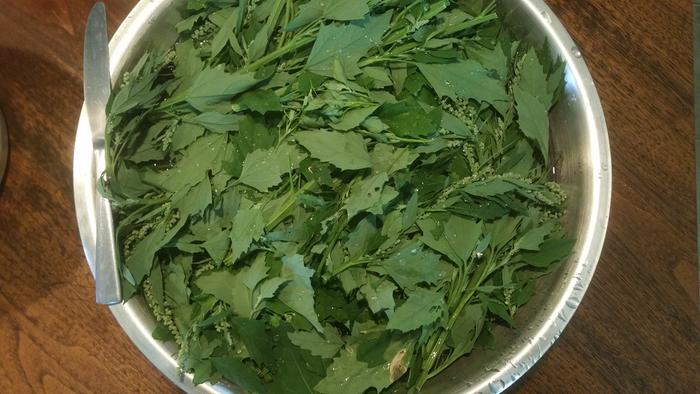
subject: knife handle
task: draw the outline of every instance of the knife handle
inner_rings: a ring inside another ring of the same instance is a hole
[[[96,296],[96,303],[110,305],[117,304],[122,302],[120,277],[117,262],[111,206],[108,199],[97,193],[96,204],[96,253],[95,274]],[[105,151],[101,149],[96,152],[96,163],[105,163]],[[98,171],[98,181],[102,171]]]

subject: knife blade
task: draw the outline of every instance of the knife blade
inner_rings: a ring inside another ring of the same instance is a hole
[[[89,16],[85,33],[84,54],[84,86],[85,104],[92,133],[93,148],[95,159],[95,180],[98,184],[105,171],[106,165],[106,146],[105,131],[107,123],[106,107],[111,93],[111,78],[109,68],[109,53],[106,20],[106,10],[103,3],[97,3],[93,8]],[[117,263],[112,213],[110,201],[97,192],[95,204],[96,220],[95,271],[96,303],[110,305],[120,303],[122,299],[119,272]]]

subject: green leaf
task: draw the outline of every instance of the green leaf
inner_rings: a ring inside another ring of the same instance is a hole
[[[206,15],[202,13],[198,13],[185,18],[177,23],[176,23],[175,27],[178,34],[191,30],[196,23]]]
[[[338,25],[334,24],[322,25],[319,32],[306,64],[306,69],[317,74],[333,78],[335,62],[338,61],[346,77],[351,78],[362,72],[356,63],[367,54],[369,50],[379,44],[385,31],[389,28],[392,12],[387,12],[381,15],[368,17],[361,21],[357,21],[346,25]]]
[[[442,114],[441,127],[457,135],[465,137],[473,137],[473,133],[460,119],[446,111],[443,111]]]
[[[372,176],[358,182],[351,188],[349,197],[345,201],[343,208],[347,210],[349,220],[359,213],[365,211],[379,215],[384,213],[384,206],[398,196],[398,192],[389,186],[384,186],[388,180],[388,175],[383,172]]]
[[[484,220],[491,220],[500,218],[508,214],[510,210],[495,202],[489,201],[481,201],[477,202],[473,201],[474,202],[460,202],[447,208],[449,212],[461,216]]]
[[[502,179],[495,178],[482,181],[473,182],[463,188],[463,191],[471,195],[483,197],[488,197],[495,196],[507,193],[517,189],[517,186]]]
[[[234,274],[228,271],[212,271],[204,274],[195,280],[196,286],[206,293],[212,295],[218,299],[223,301],[233,306],[236,302],[233,295],[232,286],[238,280]]]
[[[325,359],[332,359],[344,345],[344,343],[338,331],[330,325],[325,325],[324,334],[322,337],[317,331],[302,331],[290,332],[288,336],[292,343],[297,346],[308,351],[313,355],[321,357]]]
[[[234,218],[232,228],[230,235],[231,241],[232,254],[230,262],[231,264],[235,263],[238,258],[247,252],[253,241],[258,241],[264,230],[264,223],[261,211],[255,206],[250,208],[243,208],[239,209]]]
[[[264,321],[258,320],[252,320],[247,318],[237,317],[232,319],[232,324],[233,332],[237,337],[241,339],[244,344],[246,349],[258,365],[264,365],[270,368],[275,362],[273,346],[273,342],[269,340],[269,333],[266,329],[266,325]]]
[[[292,310],[304,317],[310,323],[320,332],[324,331],[319,322],[318,317],[314,309],[314,290],[309,279],[313,276],[314,271],[304,266],[303,257],[299,255],[295,255],[291,257],[283,257],[283,263],[281,276],[290,280],[290,281],[279,293],[278,299]]]
[[[266,264],[265,260],[266,254],[264,253],[259,253],[254,260],[250,267],[241,271],[240,274],[241,278],[241,282],[252,292],[266,277],[269,269]]]
[[[228,42],[234,44],[234,48],[240,55],[240,48],[236,40],[233,32],[238,20],[239,8],[230,8],[230,14],[218,32],[213,38],[211,46],[211,57],[216,57],[225,47]]]
[[[218,133],[225,133],[231,131],[239,130],[239,123],[241,119],[241,116],[232,114],[224,114],[216,112],[206,112],[199,115],[191,121],[202,126],[209,130]]]
[[[409,332],[434,323],[442,314],[445,307],[444,294],[419,287],[415,289],[407,291],[408,299],[396,309],[394,313],[390,318],[386,329],[397,330],[403,332]]]
[[[254,293],[254,299],[252,307],[256,310],[258,310],[263,301],[273,298],[277,292],[280,287],[289,281],[285,278],[271,278],[261,283]]]
[[[344,349],[328,368],[325,378],[320,381],[314,388],[314,389],[323,394],[334,394],[338,393],[351,394],[362,394],[370,388],[375,388],[378,392],[389,386],[392,382],[389,375],[389,370],[383,366],[369,368],[367,363],[357,360],[355,354]]]
[[[402,229],[406,230],[410,227],[416,222],[418,211],[418,194],[414,193],[407,203],[406,209],[404,213],[402,225]]]
[[[402,227],[403,223],[402,213],[399,209],[388,212],[384,215],[383,222],[381,229],[381,234],[383,237],[383,242],[378,249],[385,250],[390,249],[398,241],[403,229]]]
[[[141,163],[151,161],[157,161],[165,159],[165,153],[162,147],[163,144],[158,140],[165,130],[170,128],[173,124],[172,120],[165,120],[157,123],[149,128],[144,137],[144,141],[142,143],[129,158],[129,161],[136,163]]]
[[[513,319],[507,307],[499,300],[498,300],[484,296],[481,296],[480,299],[487,308],[489,312],[498,317],[512,327],[514,326]]]
[[[179,151],[191,145],[195,140],[204,134],[205,128],[199,125],[187,123],[180,123],[174,129],[171,141],[171,151]]]
[[[289,280],[284,278],[267,278],[269,268],[265,265],[265,254],[261,253],[256,258],[251,266],[245,267],[235,274],[228,271],[213,271],[205,273],[196,280],[195,284],[204,292],[212,295],[218,299],[231,305],[235,313],[246,318],[252,318],[259,309],[263,301],[272,297],[280,286]]]
[[[504,102],[509,100],[503,84],[497,79],[492,78],[488,70],[474,60],[465,60],[457,63],[439,64],[419,64],[418,68],[439,96],[447,96],[454,100],[463,99],[473,99],[480,102],[486,102],[495,106],[498,101]]]
[[[242,170],[244,160],[249,154],[258,149],[264,150],[268,150],[274,145],[275,141],[274,131],[270,130],[264,123],[249,116],[245,116],[240,122],[240,130],[231,139],[231,154],[227,159],[225,170],[231,175],[235,177],[240,177]]]
[[[277,185],[282,181],[281,176],[297,168],[304,156],[290,145],[284,144],[276,148],[272,148],[268,150],[257,150],[247,155],[242,167],[242,171],[239,181],[262,192],[266,192],[271,188]]]
[[[114,117],[136,108],[140,107],[146,109],[153,107],[159,100],[166,86],[154,84],[163,65],[161,57],[156,57],[152,52],[146,52],[131,72],[132,80],[122,86],[112,98],[109,108],[110,116]]]
[[[171,268],[172,272],[165,278],[164,285],[164,291],[170,305],[178,306],[189,305],[189,290],[187,287],[187,281],[186,274],[182,266],[178,265],[173,265]]]
[[[257,112],[261,114],[265,114],[269,112],[273,112],[282,111],[282,106],[280,102],[280,98],[273,92],[269,90],[256,90],[254,91],[244,93],[238,101],[238,104],[242,110],[249,110]]]
[[[391,281],[382,279],[374,279],[360,287],[359,291],[364,297],[371,311],[376,314],[384,311],[389,318],[393,313],[395,305],[394,292],[397,288]]]
[[[479,62],[485,69],[494,71],[498,78],[503,81],[506,81],[508,76],[510,66],[508,57],[503,47],[503,43],[499,42],[493,49],[490,49],[480,45],[466,46],[465,49],[469,57]]]
[[[552,232],[555,227],[554,222],[549,221],[538,227],[532,229],[525,233],[521,238],[517,240],[514,246],[515,249],[520,250],[538,251],[544,240]]]
[[[303,71],[298,75],[297,81],[299,92],[303,94],[307,94],[320,88],[326,79],[325,77],[312,73],[308,71]]]
[[[244,389],[252,393],[264,393],[265,391],[264,387],[258,377],[256,372],[242,362],[239,358],[231,357],[215,357],[211,359],[214,367],[228,380],[240,386]]]
[[[414,241],[410,241],[403,246],[400,250],[376,266],[383,268],[402,289],[413,289],[420,283],[435,284],[441,277],[440,256],[422,248],[419,242]]]
[[[184,364],[186,368],[192,368],[194,372],[193,382],[202,382],[209,376],[212,374],[213,368],[210,358],[213,352],[221,345],[221,341],[217,338],[211,339],[210,341],[206,335],[194,335],[189,338],[188,351],[185,357]]]
[[[367,275],[367,271],[363,268],[349,268],[339,273],[338,278],[340,281],[342,289],[344,290],[346,294],[349,294],[363,285],[366,281]],[[330,268],[333,268],[332,264]]]
[[[398,148],[390,145],[378,143],[370,154],[373,165],[372,166],[375,172],[384,172],[389,175],[407,168],[419,157],[419,155],[407,148]]]
[[[510,242],[517,234],[517,231],[520,225],[523,221],[523,217],[518,216],[518,217],[505,216],[501,218],[485,225],[484,232],[491,235],[492,239],[491,245],[503,246]]]
[[[436,108],[426,112],[421,105],[412,97],[397,103],[387,103],[382,106],[376,115],[389,127],[389,130],[398,136],[404,137],[421,136],[431,135],[436,133],[440,127],[442,116],[442,109]]]
[[[404,87],[408,74],[407,65],[402,63],[395,63],[390,66],[391,76],[394,86],[394,90],[396,95],[400,95],[403,91]]]
[[[441,230],[433,219],[418,220],[418,224],[424,235],[419,239],[428,246],[450,258],[453,262],[459,266],[467,263],[475,247],[479,237],[482,233],[482,224],[453,215],[452,214]]]
[[[365,143],[361,136],[352,132],[345,133],[321,131],[301,131],[295,134],[296,141],[309,151],[311,156],[325,162],[327,162],[343,170],[355,170],[372,167],[372,163]]]
[[[526,92],[537,99],[544,107],[547,112],[553,102],[552,95],[549,90],[548,78],[533,46],[525,54],[521,60],[520,77],[517,83],[517,87],[522,91]]]
[[[249,61],[253,62],[253,61],[257,60],[265,54],[265,51],[270,40],[270,36],[269,25],[266,24],[262,26],[248,46],[247,51]]]
[[[189,189],[182,189],[173,196],[171,205],[184,215],[188,213],[193,216],[202,213],[212,202],[212,196],[211,183],[208,177]]]
[[[168,328],[160,324],[157,324],[151,335],[155,339],[164,342],[168,342],[173,341],[176,339],[175,338]]]
[[[529,138],[534,141],[537,147],[545,159],[549,159],[549,116],[547,107],[539,101],[536,97],[517,86],[514,89],[514,94],[518,116],[518,123],[523,133]]]
[[[317,300],[316,309],[319,315],[319,319],[324,321],[333,320],[340,322],[346,322],[354,320],[364,312],[356,298],[348,299],[343,290],[336,286],[322,286],[317,288]]]
[[[331,127],[337,130],[346,131],[356,128],[362,124],[370,115],[376,111],[379,107],[378,105],[374,105],[368,107],[353,109],[346,112],[342,115],[336,123],[331,124]]]
[[[230,243],[229,234],[224,231],[220,231],[219,233],[202,244],[202,246],[207,252],[217,265],[223,262],[229,249]]]
[[[365,67],[361,70],[368,78],[372,79],[372,86],[376,88],[382,88],[393,85],[389,70],[382,67]],[[393,100],[397,100],[394,96],[389,93],[387,97]],[[380,92],[387,93],[382,91]]]
[[[248,10],[251,0],[239,0],[239,7],[238,20],[235,27],[235,33],[236,35],[240,34],[244,24],[246,18],[248,14]]]
[[[201,111],[207,111],[214,105],[222,101],[230,99],[237,95],[246,91],[258,84],[261,81],[252,73],[228,73],[222,67],[206,68],[200,72],[194,80],[191,88],[183,95],[185,97],[171,98],[163,104],[175,104],[185,99],[192,106]]]
[[[322,18],[330,20],[347,21],[361,19],[370,11],[367,5],[367,0],[312,0],[300,6],[298,14],[294,19],[290,21],[286,28],[287,31],[294,31],[315,21]]]
[[[379,234],[375,217],[369,216],[360,221],[352,232],[348,235],[346,245],[349,259],[356,259],[362,257],[364,254],[373,252],[378,247],[382,240]]]
[[[547,83],[548,91],[551,96],[550,109],[560,98],[563,90],[566,84],[565,76],[566,72],[566,63],[561,60],[557,60],[554,65],[553,69],[550,73],[549,78]]]
[[[131,254],[126,258],[125,265],[129,270],[137,284],[141,283],[142,281],[151,270],[155,254],[164,246],[169,243],[185,224],[188,217],[184,216],[176,224],[168,229],[167,223],[163,222],[159,223],[155,230],[150,233],[135,245]]]
[[[377,116],[371,116],[365,120],[361,125],[362,127],[371,132],[378,134],[384,131],[389,129],[389,126],[383,123]]]
[[[226,135],[222,134],[209,134],[197,139],[184,151],[182,156],[170,170],[166,172],[159,173],[159,180],[163,188],[169,191],[176,192],[188,186],[193,186],[201,181],[205,178],[208,171],[218,172],[221,167],[221,163],[226,149]]]
[[[553,263],[561,261],[570,255],[575,242],[573,240],[563,239],[546,239],[540,246],[540,250],[533,252],[525,252],[521,254],[520,259],[532,266],[539,268],[547,268]]]
[[[238,180],[242,183],[255,188],[262,192],[267,192],[269,188],[274,187],[282,181],[281,177],[282,173],[275,162],[276,155],[274,149],[268,150],[257,150],[247,155],[243,165],[241,176]]]
[[[467,354],[471,352],[477,339],[483,328],[485,317],[485,310],[480,304],[471,304],[464,307],[456,319],[453,327],[450,331],[449,341],[454,350],[455,356]]]
[[[288,324],[283,323],[278,329],[273,331],[272,336],[278,340],[274,349],[277,362],[273,370],[274,376],[273,382],[268,387],[270,393],[279,394],[316,394],[312,388],[320,381],[323,376],[325,371],[326,361],[319,357],[313,356],[307,351],[300,348],[292,344],[287,336],[291,329]]]

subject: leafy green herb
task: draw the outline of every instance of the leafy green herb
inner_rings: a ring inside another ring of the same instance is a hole
[[[157,321],[154,338],[176,341],[181,369],[194,374],[195,384],[228,380],[253,393],[355,393],[417,390],[458,359],[498,340],[490,331],[497,325],[517,328],[518,310],[536,292],[536,281],[570,255],[574,242],[566,238],[559,219],[565,211],[566,194],[549,176],[549,113],[562,90],[565,65],[525,42],[517,41],[491,5],[482,1],[368,0],[188,0],[171,49],[163,53],[147,52],[122,79],[110,102],[106,180],[102,188],[115,208],[124,294],[142,294]]]
[[[329,366],[327,376],[317,384],[314,388],[317,392],[325,394],[339,393],[358,394],[362,394],[370,388],[373,388],[379,391],[389,386],[391,382],[388,370],[382,366],[377,366],[370,368],[367,363],[357,360],[351,352],[347,351],[342,351],[341,356],[333,360],[333,363]]]
[[[293,344],[308,351],[313,355],[328,359],[334,357],[342,347],[344,343],[338,331],[331,326],[326,326],[324,332],[324,337],[315,331],[303,332],[305,331],[300,331],[289,333],[288,336]]]
[[[382,36],[389,27],[391,16],[391,11],[381,15],[369,17],[362,21],[341,25],[332,24],[322,25],[319,32],[306,64],[306,69],[314,73],[325,76],[333,77],[336,71],[336,67],[339,67],[344,76],[350,78],[362,73],[358,66],[358,61],[381,42]]]
[[[387,329],[394,330],[398,330],[402,332],[410,332],[431,324],[435,322],[442,314],[444,309],[444,295],[438,292],[419,287],[412,291],[407,291],[408,299],[401,305],[396,310],[389,320]]]
[[[345,133],[322,131],[312,131],[299,131],[295,136],[300,145],[307,149],[312,157],[331,164],[342,170],[356,170],[366,168],[370,168],[372,165],[370,157],[367,151],[366,143],[360,135],[349,132]]]
[[[318,20],[322,18],[330,20],[347,21],[362,19],[369,11],[366,0],[312,0],[307,3],[300,5],[297,16],[287,24],[286,31],[293,31],[310,23]]]
[[[418,67],[438,95],[442,97],[446,96],[456,100],[463,100],[474,99],[480,102],[487,102],[493,104],[509,100],[502,82],[490,75],[489,71],[476,61],[469,59],[460,62],[441,64],[419,64]]]

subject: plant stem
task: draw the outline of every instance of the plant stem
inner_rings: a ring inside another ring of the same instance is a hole
[[[469,29],[481,24],[489,22],[497,19],[498,17],[496,13],[491,13],[489,14],[482,14],[468,21],[462,22],[462,23],[447,27],[439,36],[448,36],[463,30]]]
[[[330,240],[323,254],[319,265],[316,269],[316,275],[321,275],[325,266],[327,260],[339,237],[341,232],[347,221],[347,215],[342,215],[340,219],[336,221],[333,227]]]
[[[286,0],[285,3],[286,7],[285,8],[285,13],[282,26],[282,34],[278,43],[277,49],[282,47],[286,42],[288,34],[286,30],[288,23],[291,21],[292,17],[293,8],[293,4],[292,0]]]
[[[346,263],[340,267],[337,268],[332,271],[331,276],[335,276],[352,267],[365,264],[372,261],[371,259],[364,259],[360,258]]]
[[[445,342],[456,321],[464,307],[470,302],[478,287],[492,272],[490,268],[493,259],[489,259],[485,263],[481,265],[479,271],[474,273],[466,289],[467,291],[465,295],[452,313],[449,320],[446,328],[440,331],[439,335],[431,337],[426,347],[427,351],[416,386],[419,390],[434,374],[431,373],[440,354],[442,354]]]
[[[284,204],[280,207],[273,213],[271,218],[265,226],[265,229],[269,231],[278,225],[288,214],[290,209],[294,207],[296,202],[296,198],[300,195],[316,186],[316,181],[310,181],[305,184],[298,191],[294,192],[290,190],[289,196],[288,197]]]
[[[373,64],[388,61],[393,61],[410,62],[408,61],[397,57],[421,46],[417,43],[408,43],[395,48],[390,51],[380,55],[379,54],[365,59],[357,63],[360,68]]]
[[[292,41],[284,46],[262,57],[256,61],[248,65],[244,66],[241,70],[241,72],[252,72],[262,67],[286,54],[294,51],[307,45],[315,40],[315,36],[311,35],[306,37],[302,36],[298,40]]]
[[[421,15],[419,21],[428,21],[436,16],[441,12],[446,9],[446,2],[442,0],[439,0],[430,5],[429,9],[424,13],[426,14]],[[400,40],[406,36],[407,34],[411,33],[414,28],[413,26],[405,26],[395,31],[383,40],[384,45],[389,45]],[[421,4],[424,2],[415,2],[405,8],[404,12],[406,12],[415,5]],[[398,20],[404,20],[402,18]]]

